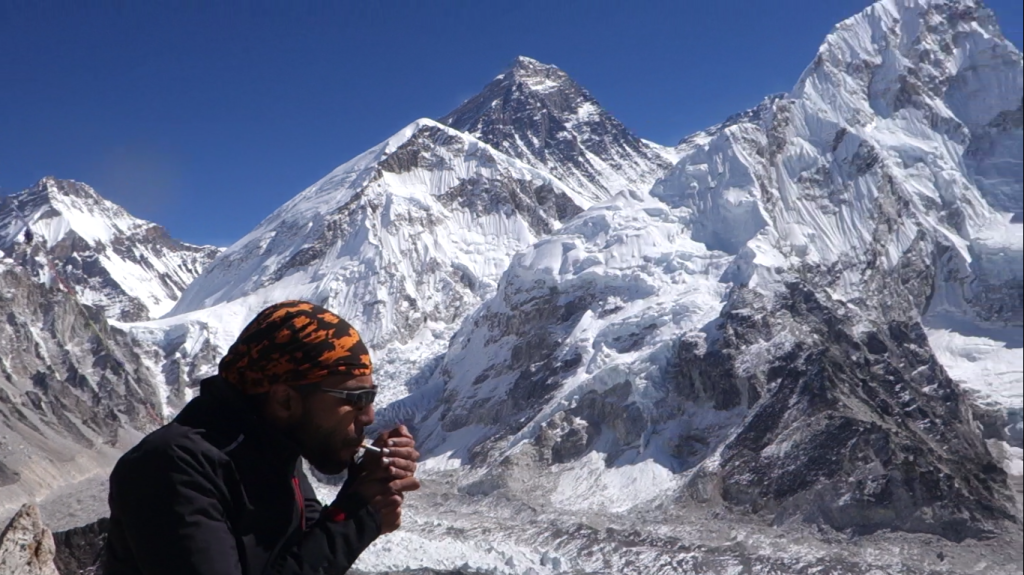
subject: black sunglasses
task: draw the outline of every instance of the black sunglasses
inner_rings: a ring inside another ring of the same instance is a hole
[[[377,386],[354,391],[346,390],[340,390],[323,387],[318,387],[318,390],[333,396],[338,397],[351,403],[357,408],[362,409],[372,405],[377,395]]]

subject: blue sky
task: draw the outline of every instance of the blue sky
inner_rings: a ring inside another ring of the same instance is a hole
[[[765,95],[790,89],[833,25],[868,5],[864,0],[718,0],[705,2],[537,1],[414,1],[304,2],[299,9],[268,1],[171,3],[167,2],[23,2],[0,0],[0,186],[7,194],[23,189],[47,174],[86,182],[136,215],[163,224],[176,237],[192,242],[230,245],[287,200],[337,166],[421,117],[438,118],[478,91],[520,54],[560,66],[639,136],[667,145],[756,103]],[[1021,47],[1023,14],[1020,0],[990,0],[1006,35]]]

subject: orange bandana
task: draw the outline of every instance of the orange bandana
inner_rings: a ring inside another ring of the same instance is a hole
[[[347,322],[323,307],[300,301],[286,301],[266,308],[247,326],[219,364],[219,373],[221,377],[247,394],[266,392],[272,384],[298,385],[315,381],[334,375],[364,376],[373,373],[368,350],[355,329]]]

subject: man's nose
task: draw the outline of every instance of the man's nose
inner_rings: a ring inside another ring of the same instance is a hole
[[[365,427],[369,427],[374,423],[375,419],[375,411],[373,405],[371,405],[361,410],[357,418],[360,424]]]

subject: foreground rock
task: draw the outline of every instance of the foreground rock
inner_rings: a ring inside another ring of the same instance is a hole
[[[33,505],[24,505],[0,535],[0,575],[59,575],[54,563],[56,552],[53,535],[42,523],[38,508]]]

